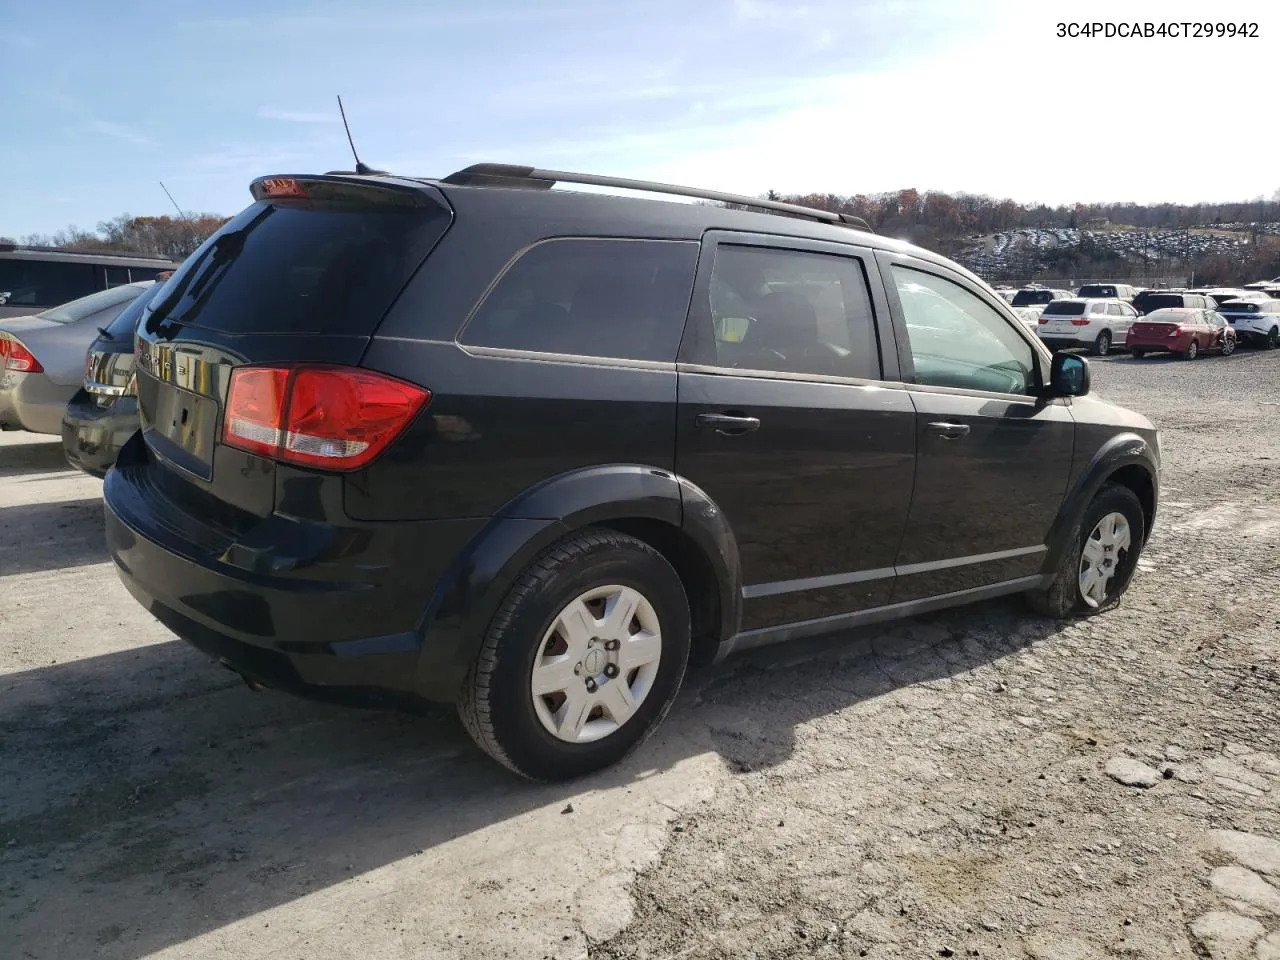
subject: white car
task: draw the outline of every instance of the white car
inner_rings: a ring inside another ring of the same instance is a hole
[[[1036,285],[1019,289],[1011,301],[1011,305],[1025,324],[1033,326],[1037,323],[1045,305],[1060,300],[1073,298],[1074,294],[1068,290],[1050,288]]]
[[[1129,329],[1138,318],[1137,312],[1130,304],[1115,298],[1073,298],[1051,302],[1044,307],[1037,326],[1037,332],[1041,340],[1054,351],[1076,347],[1088,347],[1094,355],[1105,356],[1115,344],[1123,345]]]
[[[1280,299],[1257,299],[1251,298],[1228,301],[1219,306],[1218,311],[1236,331],[1239,339],[1273,350],[1280,342]]]

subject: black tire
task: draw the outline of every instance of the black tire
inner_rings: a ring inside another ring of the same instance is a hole
[[[690,617],[687,597],[679,576],[662,555],[640,540],[609,530],[590,528],[573,534],[550,546],[517,578],[491,621],[480,652],[465,681],[457,709],[464,726],[480,748],[514,772],[533,780],[558,781],[581,776],[614,764],[640,745],[666,716],[678,692],[685,673],[690,647]],[[634,714],[615,732],[590,743],[571,743],[558,739],[544,728],[535,711],[529,684],[540,641],[566,604],[592,588],[617,583],[640,591],[653,607],[662,632],[662,652],[653,686]]]
[[[1197,340],[1193,337],[1187,349],[1183,354],[1184,359],[1189,360],[1195,360],[1198,356],[1199,352]]]
[[[1280,328],[1272,327],[1268,332],[1263,342],[1264,349],[1273,350],[1280,342]]]
[[[1235,338],[1227,337],[1224,336],[1221,348],[1221,352],[1224,357],[1229,357],[1235,352],[1237,345]]]
[[[1145,520],[1140,500],[1129,488],[1115,484],[1106,484],[1097,494],[1073,531],[1070,549],[1065,550],[1048,587],[1025,594],[1028,603],[1034,611],[1042,615],[1059,619],[1096,614],[1114,606],[1126,590],[1133,576],[1145,537]],[[1112,512],[1121,512],[1129,523],[1131,534],[1131,547],[1119,561],[1105,602],[1096,608],[1086,603],[1079,590],[1079,572],[1085,541],[1103,517]]]
[[[1139,349],[1135,349],[1130,351],[1133,358],[1139,360],[1143,359],[1147,354],[1146,350]]]
[[[1110,332],[1104,329],[1098,336],[1092,346],[1092,353],[1096,356],[1106,356],[1110,351],[1112,344],[1112,336]]]

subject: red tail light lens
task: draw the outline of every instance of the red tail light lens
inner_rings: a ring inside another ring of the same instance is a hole
[[[1090,324],[1090,320],[1086,318],[1078,318],[1070,320],[1073,326],[1086,326]]]
[[[293,367],[241,367],[232,372],[223,431],[223,443],[283,462],[335,471],[357,470],[374,461],[430,400],[430,391],[372,371],[334,366],[301,366]]]
[[[44,369],[34,355],[18,340],[8,337],[0,337],[0,369],[18,372],[33,373],[42,373]]]
[[[1049,321],[1046,317],[1041,316],[1037,322],[1041,325],[1046,325]]]

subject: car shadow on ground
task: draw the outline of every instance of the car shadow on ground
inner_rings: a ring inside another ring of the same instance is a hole
[[[21,440],[11,440],[0,446],[0,478],[55,472],[74,475],[79,473],[65,459],[61,443],[43,435],[23,434]]]
[[[274,693],[255,693],[182,642],[161,643],[0,677],[0,918],[15,956],[38,958],[82,955],[133,960],[526,813],[663,775],[685,759],[717,751],[730,772],[764,769],[791,758],[799,725],[899,689],[981,669],[1023,646],[1053,636],[1061,625],[1028,615],[1016,597],[884,627],[756,650],[694,673],[661,731],[620,766],[570,784],[536,785],[511,776],[473,747],[450,710],[408,715],[337,708]]]
[[[0,507],[0,576],[56,570],[109,561],[105,540],[103,503],[100,496],[67,501],[31,503]]]

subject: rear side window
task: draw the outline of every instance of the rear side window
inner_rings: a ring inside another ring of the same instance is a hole
[[[1042,315],[1046,317],[1061,316],[1080,316],[1084,314],[1086,303],[1065,301],[1056,301],[1046,305]]]
[[[1058,296],[1049,290],[1021,290],[1016,293],[1012,302],[1012,306],[1031,306],[1052,303]]]
[[[707,360],[717,366],[766,371],[879,380],[881,371],[868,285],[862,261],[856,257],[721,243],[716,250],[709,291],[715,355]]]
[[[153,327],[165,320],[232,333],[304,333],[369,335],[448,226],[448,214],[439,207],[351,201],[278,200],[253,204],[219,230],[181,265],[145,322]]]
[[[529,248],[507,269],[458,335],[462,345],[523,350],[556,354],[670,362],[675,359],[687,314],[700,247],[699,242],[592,238],[570,238],[545,241]]]

